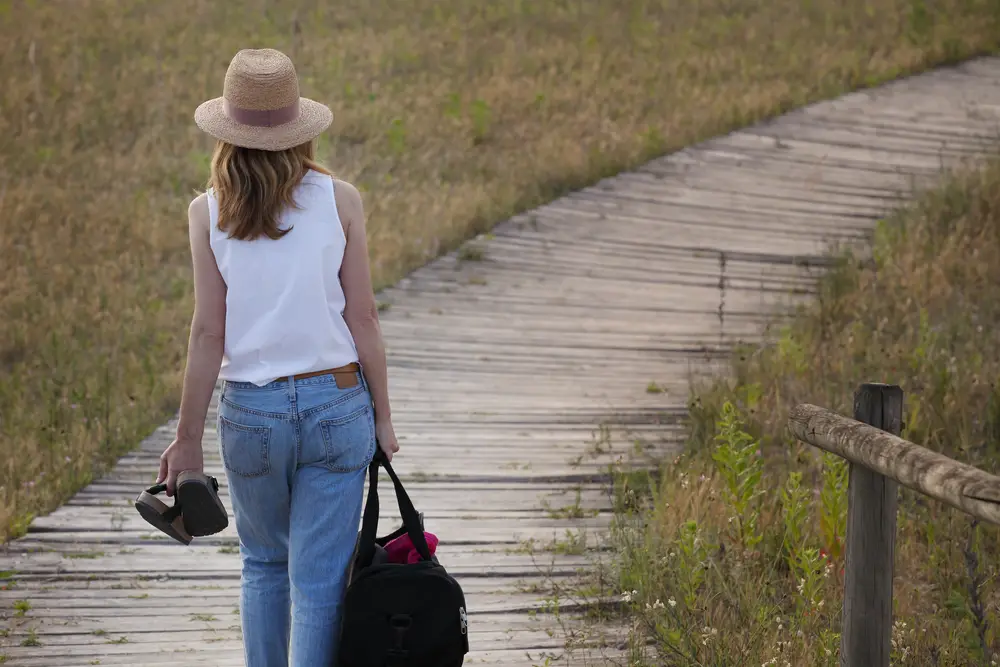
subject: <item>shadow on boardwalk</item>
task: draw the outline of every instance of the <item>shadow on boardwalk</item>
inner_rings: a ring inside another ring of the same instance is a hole
[[[547,576],[568,576],[587,564],[587,554],[528,555],[522,545],[565,539],[566,530],[586,530],[591,544],[609,524],[607,465],[633,449],[636,438],[650,444],[653,454],[668,452],[680,441],[690,373],[719,371],[733,342],[758,336],[767,311],[809,296],[827,243],[863,241],[875,220],[910,196],[913,188],[936,181],[942,167],[986,151],[1000,135],[1000,59],[981,59],[810,107],[654,161],[507,221],[469,250],[438,259],[380,296],[392,306],[383,314],[396,425],[403,448],[398,466],[430,528],[442,538],[441,561],[461,579],[469,597],[472,664],[529,666],[562,654],[563,638],[547,632],[549,621],[526,613],[542,604],[533,588]],[[1,592],[6,665],[175,665],[180,653],[219,667],[242,665],[237,611],[239,566],[233,530],[185,548],[160,539],[133,511],[130,500],[150,478],[174,425],[168,424],[142,443],[142,447],[52,515],[40,519],[0,557],[0,570],[13,572],[12,586]],[[206,436],[206,471],[222,478],[212,411]],[[610,424],[599,455],[593,455],[595,432]],[[585,656],[571,656],[558,664],[584,664]],[[389,513],[382,530],[397,522]],[[662,392],[646,391],[654,380]]]

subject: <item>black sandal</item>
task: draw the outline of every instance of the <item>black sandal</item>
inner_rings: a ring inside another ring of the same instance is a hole
[[[228,515],[218,495],[219,484],[216,478],[192,470],[178,474],[174,506],[168,506],[156,496],[166,490],[166,484],[153,485],[138,495],[134,503],[139,514],[151,525],[182,544],[189,545],[194,537],[208,536],[223,531],[228,525]]]
[[[193,537],[211,536],[218,533],[228,527],[228,515],[226,509],[218,495],[219,484],[216,478],[192,470],[179,473],[176,484],[176,503],[182,507],[182,514],[187,532]]]

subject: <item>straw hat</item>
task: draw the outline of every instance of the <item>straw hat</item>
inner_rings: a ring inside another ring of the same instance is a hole
[[[204,131],[213,137],[238,146],[270,151],[281,151],[309,141],[327,129],[332,121],[332,112],[327,106],[300,96],[297,76],[293,63],[285,54],[273,49],[246,49],[238,52],[230,64],[225,78],[223,96],[202,103],[196,110],[194,116],[196,124]]]

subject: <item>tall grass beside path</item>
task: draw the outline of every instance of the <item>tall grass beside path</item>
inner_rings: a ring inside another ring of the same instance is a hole
[[[840,256],[838,266],[820,280],[818,296],[765,344],[742,349],[734,357],[733,376],[696,389],[693,393],[690,450],[664,466],[656,484],[638,477],[622,478],[614,531],[616,555],[611,568],[630,628],[631,666],[758,665],[839,666],[848,500],[848,466],[843,459],[794,440],[786,432],[787,412],[798,403],[812,403],[851,416],[853,392],[866,380],[900,385],[905,390],[904,438],[997,475],[1000,465],[1000,159],[980,171],[963,173],[877,226],[872,257]],[[1000,530],[904,487],[900,495],[895,551],[892,664],[943,667],[1000,665]]]

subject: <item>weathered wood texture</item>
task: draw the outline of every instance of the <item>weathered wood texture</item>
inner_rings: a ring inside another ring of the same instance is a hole
[[[800,404],[789,413],[789,432],[800,440],[833,453],[891,479],[906,487],[938,500],[984,521],[1000,526],[1000,478],[969,465],[952,459],[891,434],[814,405]]]
[[[800,404],[789,413],[788,429],[797,439],[842,457],[850,462],[845,584],[840,663],[843,667],[858,665],[889,667],[891,653],[893,581],[898,494],[899,483],[984,520],[1000,525],[1000,478],[900,438],[903,416],[903,392],[897,385],[865,384],[855,394],[853,420],[814,405]]]
[[[888,667],[891,653],[892,599],[898,491],[897,482],[862,465],[850,462],[845,584],[840,662],[842,666],[867,665],[874,667]],[[897,436],[901,433],[903,394],[900,387],[865,383],[855,394],[853,419]]]
[[[470,590],[472,664],[534,666],[552,654],[563,664],[585,664],[586,652],[565,656],[563,635],[550,619],[525,613],[538,606],[546,575],[569,577],[588,560],[563,553],[529,557],[519,545],[566,540],[566,530],[584,529],[591,546],[608,526],[607,465],[622,457],[627,463],[641,442],[649,454],[668,452],[678,444],[690,375],[720,371],[732,343],[758,337],[768,311],[810,298],[829,242],[865,242],[874,221],[959,160],[993,148],[1000,116],[1000,60],[987,58],[808,107],[758,126],[701,143],[498,224],[492,236],[471,240],[480,252],[455,252],[429,264],[379,296],[391,307],[383,313],[397,432],[403,448],[397,465],[431,529],[441,533],[443,558]],[[167,665],[189,656],[204,664],[242,666],[234,606],[239,567],[232,530],[187,548],[166,543],[135,519],[128,500],[151,478],[172,423],[150,436],[107,477],[96,482],[52,515],[34,520],[28,536],[11,544],[0,560],[0,570],[15,570],[15,586],[0,593],[7,664],[70,667],[87,664]],[[221,476],[212,409],[206,439],[207,471]],[[16,616],[15,600],[29,600],[31,608]]]

